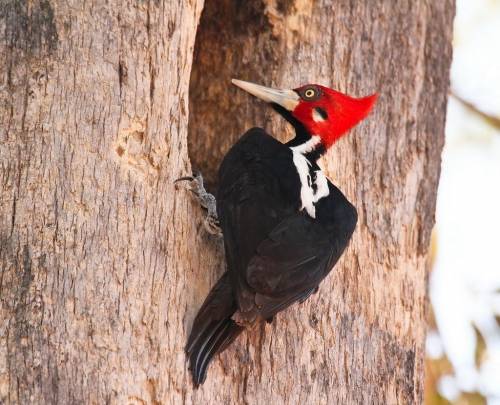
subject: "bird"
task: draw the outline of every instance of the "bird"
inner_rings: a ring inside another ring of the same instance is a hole
[[[317,162],[333,144],[368,115],[376,102],[377,93],[358,99],[319,84],[307,84],[294,89],[275,89],[232,78],[234,85],[267,103],[295,128],[295,137],[284,144],[259,127],[248,130],[230,149],[219,166],[216,198],[205,191],[201,174],[180,178],[193,181],[192,190],[208,210],[207,229],[221,229],[211,232],[223,236],[227,269],[210,291],[195,318],[185,349],[194,385],[198,387],[205,381],[209,364],[215,355],[222,352],[245,330],[263,321],[272,322],[276,314],[296,303],[301,303],[318,290],[319,285],[334,267],[348,245],[357,224],[357,210],[326,176]]]

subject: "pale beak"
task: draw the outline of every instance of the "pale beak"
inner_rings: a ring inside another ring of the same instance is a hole
[[[231,79],[233,84],[265,102],[277,104],[289,111],[293,111],[297,106],[299,104],[300,98],[293,90],[288,90],[274,89],[248,82],[235,79]]]

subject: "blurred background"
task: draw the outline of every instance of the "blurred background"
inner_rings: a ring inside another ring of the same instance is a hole
[[[425,401],[426,405],[443,404],[500,404],[500,163],[500,0],[457,0],[457,11],[454,29],[454,51],[447,119],[446,138],[438,196],[437,219],[433,240],[432,271],[430,278],[431,310],[427,342],[426,381]]]

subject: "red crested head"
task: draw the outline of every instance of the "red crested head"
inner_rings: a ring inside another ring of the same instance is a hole
[[[300,99],[297,105],[291,113],[306,129],[309,134],[314,135],[319,135],[324,146],[328,148],[345,133],[356,125],[369,114],[377,98],[376,94],[361,98],[353,98],[337,91],[318,85],[306,85],[293,90],[299,95]]]
[[[314,84],[305,85],[293,90],[281,90],[273,89],[251,83],[233,79],[234,84],[255,96],[269,103],[297,129],[297,136],[306,134],[310,137],[319,136],[325,149],[329,147],[350,129],[356,125],[369,114],[377,98],[377,94],[361,98],[354,98],[326,87]]]

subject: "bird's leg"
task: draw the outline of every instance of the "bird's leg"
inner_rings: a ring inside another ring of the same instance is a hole
[[[215,196],[207,192],[204,186],[203,177],[199,171],[190,176],[182,177],[176,180],[175,183],[182,181],[189,181],[188,190],[190,190],[203,208],[207,211],[207,215],[204,221],[204,225],[208,233],[222,238],[222,231],[219,225],[216,208],[216,200]]]

